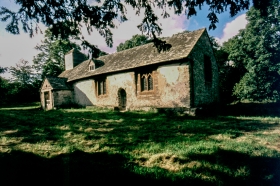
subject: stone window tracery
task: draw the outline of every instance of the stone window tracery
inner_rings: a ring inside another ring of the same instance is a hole
[[[145,74],[141,74],[141,91],[149,91],[153,90],[153,78],[152,73],[147,73]]]

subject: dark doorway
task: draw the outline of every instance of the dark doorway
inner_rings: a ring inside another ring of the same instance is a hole
[[[44,98],[45,104],[45,109],[48,110],[50,106],[50,98],[49,91],[45,92],[44,91],[44,96],[45,100]]]
[[[123,89],[119,89],[118,93],[119,107],[120,110],[126,110],[126,99],[127,101],[126,95],[126,91]]]

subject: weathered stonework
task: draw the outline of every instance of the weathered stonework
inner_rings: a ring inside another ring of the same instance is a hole
[[[209,38],[206,32],[204,32],[194,47],[190,55],[189,54],[189,59],[191,59],[193,67],[192,66],[193,74],[193,96],[194,98],[192,107],[198,107],[216,103],[219,101],[218,72],[218,68],[211,44],[209,41]],[[208,88],[206,81],[205,83],[204,64],[204,55],[206,55],[210,57],[212,65],[212,82],[209,89],[209,86]]]
[[[69,90],[54,90],[53,93],[53,100],[54,106],[65,106],[72,105],[74,103],[73,100],[73,91]]]
[[[190,107],[190,97],[189,76],[189,66],[187,63],[183,62],[179,64],[173,64],[162,66],[161,65],[158,69],[159,93],[161,98],[160,102],[161,102],[158,107],[172,107],[170,108],[179,107]]]
[[[173,110],[177,112],[195,115],[197,108],[209,105],[213,105],[219,101],[218,82],[218,69],[214,55],[208,35],[205,29],[192,32],[179,34],[172,36],[168,41],[172,46],[170,50],[158,54],[151,44],[149,44],[101,57],[96,60],[88,60],[79,64],[79,58],[72,58],[78,54],[69,52],[66,57],[66,70],[56,79],[48,79],[52,83],[42,85],[41,92],[42,107],[46,109],[50,109],[63,104],[74,103],[83,106],[91,106],[108,107],[120,110],[151,109],[168,111]],[[52,102],[46,106],[46,95]],[[62,78],[67,79],[67,83],[63,84]],[[97,63],[103,65],[96,65]]]
[[[190,107],[189,97],[190,93],[189,94],[190,89],[188,84],[189,76],[189,68],[186,63],[176,64],[172,64],[160,66],[154,71],[153,70],[154,87],[153,91],[149,91],[143,92],[140,91],[139,75],[135,72],[128,72],[111,75],[107,76],[106,82],[107,90],[107,94],[100,96],[97,95],[96,87],[93,80],[82,80],[73,84],[74,88],[75,102],[81,105],[85,106],[94,105],[110,107],[118,107],[119,105],[118,91],[121,89],[125,90],[126,94],[126,108],[131,110],[136,109],[143,107],[150,107],[154,108],[161,107]],[[137,78],[138,80],[134,79]]]

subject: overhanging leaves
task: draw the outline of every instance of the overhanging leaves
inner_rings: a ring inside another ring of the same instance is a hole
[[[155,0],[151,1],[145,0],[127,0],[123,1],[119,0],[105,0],[101,2],[100,0],[93,1],[81,0],[35,0],[31,1],[27,0],[17,0],[14,2],[20,6],[20,7],[15,13],[4,7],[1,7],[0,12],[0,17],[1,21],[11,21],[6,25],[6,30],[13,34],[20,34],[19,23],[23,25],[22,29],[32,37],[34,33],[38,31],[39,29],[38,23],[40,22],[49,27],[54,37],[60,37],[64,39],[81,35],[81,29],[82,25],[86,26],[88,32],[90,33],[95,29],[103,36],[107,45],[111,47],[113,44],[112,34],[111,29],[115,27],[114,21],[122,22],[127,20],[126,15],[126,10],[125,6],[131,6],[135,11],[136,15],[139,15],[141,11],[144,11],[144,17],[141,24],[137,26],[144,34],[152,38],[155,36],[160,35],[162,30],[157,16],[154,12],[156,8],[162,10],[162,16],[165,18],[169,16],[168,9],[173,9],[176,15],[184,13],[189,17],[197,14],[197,8],[201,9],[201,6],[205,4],[209,6],[209,13],[207,17],[209,19],[210,23],[209,29],[216,29],[216,23],[219,21],[216,15],[229,9],[231,17],[235,15],[242,10],[248,9],[249,7],[250,0]],[[263,14],[266,14],[266,9],[270,3],[271,0],[264,1],[262,0],[253,0],[255,7],[261,9]],[[155,46],[163,46],[156,43],[158,40],[154,39],[155,43]]]

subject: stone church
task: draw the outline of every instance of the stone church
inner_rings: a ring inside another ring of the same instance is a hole
[[[111,54],[94,59],[86,60],[84,56],[76,50],[72,50],[65,55],[65,71],[61,73],[58,77],[47,77],[43,82],[40,90],[41,104],[43,109],[47,110],[64,106],[71,105],[107,107],[122,110],[129,110],[167,108],[178,108],[187,111],[193,108],[201,107],[214,104],[219,101],[218,74],[218,69],[211,44],[206,29],[202,29],[194,31],[176,34],[165,41],[172,46],[169,50],[159,53],[152,43],[140,46]]]

